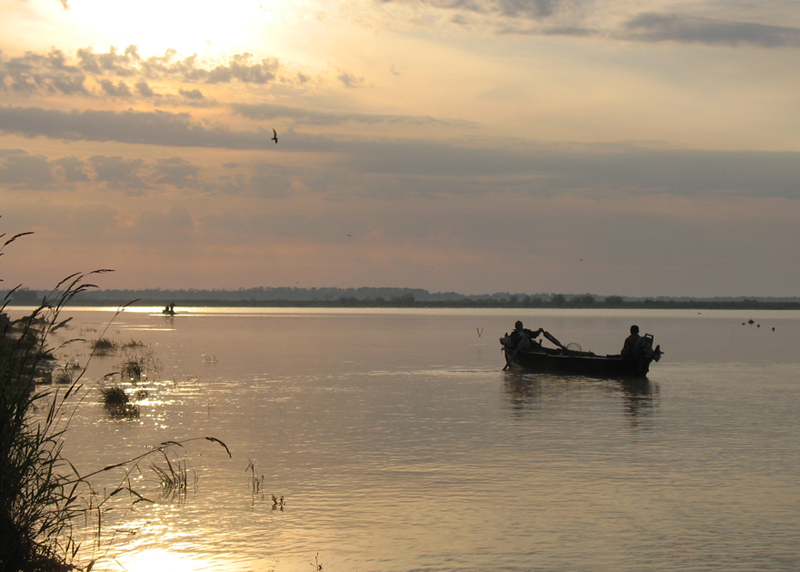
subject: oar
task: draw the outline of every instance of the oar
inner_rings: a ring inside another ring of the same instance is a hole
[[[566,350],[567,348],[558,340],[548,332],[546,331],[542,331],[543,335],[550,341],[555,345],[561,348]]]

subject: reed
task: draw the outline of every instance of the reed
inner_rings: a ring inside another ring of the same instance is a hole
[[[52,382],[56,384],[67,385],[71,384],[73,380],[72,377],[71,371],[65,368],[57,371],[53,372],[52,377]]]
[[[135,383],[152,377],[158,374],[161,369],[161,365],[158,360],[154,355],[152,351],[145,351],[141,352],[137,351],[127,351],[123,357],[123,361],[119,366],[119,372],[123,380]],[[126,348],[139,348],[143,346],[126,346]]]
[[[111,353],[116,350],[116,344],[107,338],[102,337],[96,340],[91,345],[92,349],[96,355],[102,355]]]
[[[262,489],[265,477],[263,475],[257,476],[254,464],[250,459],[248,465],[245,471],[250,473],[249,483],[249,487],[251,492],[254,496],[260,494]]]
[[[123,388],[117,385],[113,385],[111,386],[100,386],[101,397],[102,403],[106,406],[120,406],[128,404],[131,400]]]
[[[65,305],[82,292],[96,287],[86,279],[110,270],[99,270],[89,273],[76,273],[62,280],[30,314],[12,324],[9,320],[0,320],[0,477],[0,572],[55,572],[82,569],[75,563],[81,545],[75,538],[73,526],[82,520],[87,524],[94,517],[97,542],[100,542],[104,512],[113,498],[128,491],[130,507],[146,499],[131,487],[131,471],[138,471],[143,460],[185,443],[202,439],[219,444],[231,456],[227,445],[214,437],[188,439],[181,442],[167,441],[131,459],[82,475],[62,455],[66,434],[73,414],[90,393],[84,390],[82,379],[92,359],[98,352],[95,344],[84,368],[69,368],[70,384],[38,386],[40,380],[53,380],[54,354],[75,339],[54,347],[50,346],[52,335],[68,325],[69,320],[60,317]],[[118,469],[124,473],[119,486],[100,496],[92,487],[89,479],[101,473]],[[169,475],[173,486],[188,483],[186,463],[175,465]],[[0,302],[0,316],[5,316],[5,309],[18,287],[11,290]],[[7,245],[20,237],[32,233],[21,233],[0,244],[0,257]],[[84,569],[89,570],[94,566],[94,559]],[[124,401],[115,388],[112,392]]]
[[[84,281],[89,275],[105,271],[98,271],[88,274],[75,274],[62,281],[31,314],[16,322],[14,328],[5,328],[0,334],[0,569],[32,571],[49,570],[67,570],[78,548],[69,532],[73,518],[80,512],[79,499],[83,483],[75,477],[74,469],[61,455],[64,434],[69,417],[68,403],[81,387],[81,375],[77,375],[68,385],[41,388],[36,385],[37,380],[52,375],[55,348],[48,346],[48,338],[69,322],[59,317],[64,305],[79,293],[93,287]],[[4,300],[0,312],[4,311],[13,291]],[[1,250],[21,234],[3,243]]]
[[[159,450],[163,458],[163,464],[157,464],[153,462],[150,467],[155,474],[160,485],[162,498],[166,498],[180,502],[184,501],[190,486],[196,485],[197,481],[197,477],[193,470],[191,471],[192,477],[190,480],[190,471],[185,456],[183,459],[171,460],[165,449]]]

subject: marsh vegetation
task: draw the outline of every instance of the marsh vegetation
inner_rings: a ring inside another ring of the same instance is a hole
[[[158,372],[158,360],[138,342],[119,345],[105,337],[105,330],[94,342],[88,342],[90,353],[83,368],[72,358],[63,366],[57,366],[56,354],[85,340],[71,339],[56,345],[51,345],[68,326],[70,319],[61,318],[64,307],[78,295],[96,287],[86,279],[107,270],[68,276],[28,314],[13,322],[4,313],[16,289],[8,291],[0,306],[0,473],[0,570],[30,572],[91,570],[96,559],[86,560],[81,556],[88,546],[95,555],[107,553],[111,545],[100,546],[110,509],[120,503],[129,507],[149,500],[132,487],[131,474],[142,474],[142,464],[147,461],[158,485],[166,496],[184,495],[196,478],[185,458],[177,455],[188,442],[202,440],[222,446],[230,458],[228,447],[215,437],[205,437],[159,443],[138,456],[83,474],[62,455],[71,420],[96,385],[100,390],[101,401],[106,409],[122,417],[138,416],[138,410],[123,384],[103,382],[83,384],[88,364],[97,356],[125,350],[118,374],[131,385]],[[118,485],[100,493],[92,484],[92,477],[120,472]],[[12,236],[0,246],[0,256],[8,244],[29,233]],[[131,392],[136,399],[147,396],[146,390],[139,388]]]

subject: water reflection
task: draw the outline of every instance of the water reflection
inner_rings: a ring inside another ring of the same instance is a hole
[[[632,426],[636,427],[640,426],[643,420],[651,418],[658,404],[658,387],[647,379],[627,380],[619,380],[618,382],[623,392],[623,402],[625,406],[625,412]]]
[[[213,570],[212,563],[203,561],[196,555],[181,554],[162,548],[151,548],[138,552],[129,552],[114,559],[128,572],[198,572],[204,570]]]
[[[639,426],[644,418],[651,417],[658,403],[658,393],[657,386],[647,379],[596,379],[574,376],[560,376],[545,374],[532,374],[517,370],[505,371],[505,394],[510,406],[512,414],[517,417],[523,417],[546,407],[553,403],[564,403],[554,398],[572,393],[582,393],[588,391],[604,393],[616,398],[622,393],[623,411],[633,427]]]

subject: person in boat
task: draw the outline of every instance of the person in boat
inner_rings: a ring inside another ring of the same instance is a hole
[[[534,345],[539,346],[539,343],[534,340],[545,330],[541,329],[535,331],[525,328],[524,327],[522,321],[516,321],[514,330],[511,334],[507,336],[508,341],[507,345],[510,349],[521,350],[528,350],[533,349]]]
[[[639,332],[640,331],[638,325],[632,325],[630,328],[630,335],[625,339],[623,347],[621,351],[621,357],[624,359],[629,359],[634,358],[637,344],[640,339]]]

